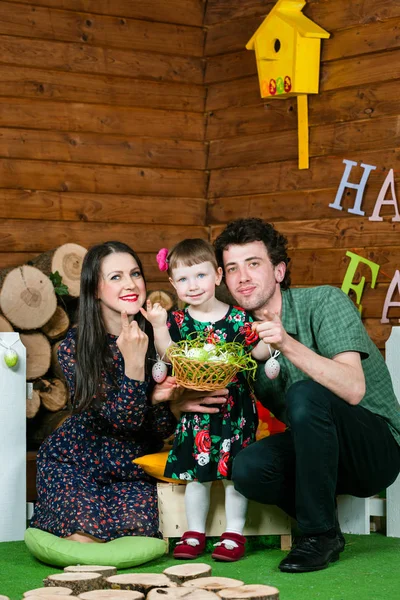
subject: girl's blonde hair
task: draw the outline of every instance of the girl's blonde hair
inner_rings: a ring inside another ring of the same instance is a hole
[[[172,270],[181,266],[191,266],[205,262],[211,262],[217,272],[218,266],[213,246],[206,240],[197,238],[193,239],[185,239],[174,246],[167,255],[168,272],[169,276],[172,276]]]

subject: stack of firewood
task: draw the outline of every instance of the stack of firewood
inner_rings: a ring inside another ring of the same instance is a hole
[[[37,446],[65,418],[68,405],[68,390],[57,359],[57,349],[71,324],[71,317],[75,311],[79,294],[81,269],[83,258],[87,250],[80,245],[69,243],[40,255],[27,264],[0,271],[0,332],[18,331],[27,352],[27,381],[33,384],[27,387],[26,413],[28,420],[39,419],[36,429]]]
[[[48,576],[43,582],[45,587],[24,592],[24,600],[52,600],[77,597],[83,600],[177,600],[185,598],[185,600],[279,600],[279,590],[273,586],[251,584],[246,586],[243,581],[225,577],[211,577],[211,566],[200,563],[192,563],[170,567],[164,570],[162,574],[152,573],[133,573],[117,575],[116,567],[109,566],[88,566],[82,565],[66,567],[63,573]]]

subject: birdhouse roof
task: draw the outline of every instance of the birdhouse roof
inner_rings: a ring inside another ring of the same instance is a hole
[[[299,32],[300,35],[307,38],[329,38],[330,34],[307,17],[302,13],[302,9],[306,3],[305,0],[278,0],[276,4],[253,35],[245,47],[250,50],[254,49],[255,40],[257,36],[263,33],[269,21],[274,18],[280,18]]]

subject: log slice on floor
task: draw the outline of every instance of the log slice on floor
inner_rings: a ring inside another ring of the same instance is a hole
[[[72,595],[72,589],[65,587],[43,587],[41,588],[37,588],[24,592],[23,597],[25,598],[30,596],[45,595],[45,596],[52,595],[57,595],[68,596]]]
[[[167,568],[162,572],[166,575],[173,581],[179,584],[181,584],[189,580],[201,577],[207,577],[211,576],[212,570],[210,566],[204,563],[194,563],[190,564],[183,564],[170,567]]]
[[[19,329],[28,330],[40,328],[48,322],[53,315],[57,307],[57,300],[53,285],[49,278],[45,275],[40,270],[28,265],[23,266],[12,269],[4,276],[4,271],[0,276],[0,305],[1,311],[6,318],[8,320]]]
[[[185,587],[194,587],[203,589],[208,591],[217,592],[220,590],[227,588],[243,586],[244,582],[236,579],[223,577],[205,577],[189,580],[182,584]]]
[[[97,590],[89,592],[84,593],[79,595],[80,600],[144,600],[145,596],[141,593],[136,591],[126,590],[105,589],[103,590]]]
[[[82,593],[93,590],[103,589],[104,579],[99,573],[63,573],[50,575],[45,579],[43,580],[44,586],[48,587],[55,586],[62,586],[71,588],[75,597]]]
[[[186,587],[178,587],[174,588],[153,588],[147,595],[145,600],[180,600],[178,599],[187,600],[219,600],[219,597],[215,593],[203,589]]]
[[[251,584],[238,587],[220,590],[217,595],[224,600],[279,600],[279,591],[277,588],[266,585]]]
[[[93,573],[97,573],[101,574],[104,578],[117,574],[117,568],[113,566],[88,565],[87,565],[71,565],[73,566],[68,566],[64,568],[64,572],[80,573],[81,572]]]
[[[174,587],[175,585],[165,574],[147,573],[132,573],[130,574],[122,574],[109,577],[106,580],[107,585],[114,589],[121,589],[137,591],[146,594],[153,588],[163,588]]]

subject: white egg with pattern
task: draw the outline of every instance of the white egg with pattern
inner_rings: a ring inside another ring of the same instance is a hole
[[[167,366],[164,362],[159,360],[153,365],[152,370],[152,376],[155,382],[157,383],[161,383],[166,379],[168,370]]]

